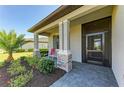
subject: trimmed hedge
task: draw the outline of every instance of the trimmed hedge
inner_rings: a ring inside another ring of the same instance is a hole
[[[40,49],[41,56],[44,57],[48,55],[48,49]]]
[[[17,53],[21,52],[25,52],[25,49],[17,49],[16,52]]]
[[[33,48],[29,48],[27,51],[29,52],[33,52],[34,49]]]

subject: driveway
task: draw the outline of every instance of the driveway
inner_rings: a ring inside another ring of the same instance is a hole
[[[111,69],[111,68],[101,66],[89,64],[83,63],[73,62],[73,67],[72,71],[71,71],[68,73],[67,73],[62,77],[50,86],[51,87],[117,87],[118,85]]]

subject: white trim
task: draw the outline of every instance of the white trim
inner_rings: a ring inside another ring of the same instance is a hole
[[[86,37],[89,36],[97,35],[106,33],[104,32],[100,32],[96,33],[86,34]]]

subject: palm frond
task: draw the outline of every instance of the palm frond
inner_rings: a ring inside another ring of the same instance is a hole
[[[16,49],[20,47],[21,45],[25,44],[24,36],[26,35],[22,34],[17,36],[16,32],[13,30],[12,30],[8,33],[7,34],[5,30],[1,30],[3,31],[0,31],[0,47],[5,50],[9,52],[11,52]]]

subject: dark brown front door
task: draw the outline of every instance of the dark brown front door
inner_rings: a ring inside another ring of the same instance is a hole
[[[105,18],[91,22],[84,24],[82,26],[83,31],[82,36],[83,40],[82,38],[82,61],[85,62],[90,63],[97,64],[105,66],[111,66],[111,17],[106,17],[108,18]]]
[[[98,33],[86,34],[86,58],[87,62],[92,63],[103,65],[104,57],[104,32],[100,32],[102,33]]]

